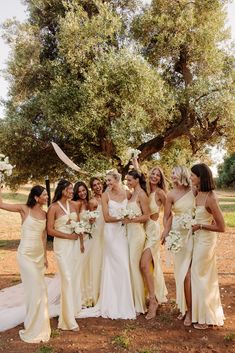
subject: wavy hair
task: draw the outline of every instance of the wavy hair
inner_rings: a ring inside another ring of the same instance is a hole
[[[83,186],[86,190],[87,194],[86,196],[86,200],[89,201],[89,191],[87,186],[83,181],[79,181],[75,183],[73,191],[74,191],[73,199],[71,200],[76,201],[81,200],[81,199],[78,194],[80,186]]]
[[[159,166],[156,166],[152,168],[149,173],[149,179],[148,184],[149,184],[148,188],[151,192],[151,188],[150,175],[156,170],[158,170],[160,174],[160,180],[157,185],[157,186],[165,192],[167,191],[166,180],[166,178],[163,171]]]
[[[189,187],[191,184],[190,175],[189,171],[186,167],[182,166],[177,166],[173,168],[172,172],[174,172],[174,173],[178,179],[178,181],[179,185]]]

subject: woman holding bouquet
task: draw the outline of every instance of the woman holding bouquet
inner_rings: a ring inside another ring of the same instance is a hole
[[[104,218],[103,217],[101,200],[103,191],[103,185],[101,181],[98,177],[92,177],[90,180],[90,187],[93,192],[94,196],[90,199],[89,204],[89,211],[96,211],[100,212],[94,224],[92,232],[93,243],[91,249],[89,260],[90,265],[90,269],[92,288],[92,301],[94,305],[97,303],[99,295],[100,289],[101,274],[103,257]]]
[[[217,236],[216,232],[225,232],[225,225],[222,213],[219,206],[217,198],[214,192],[214,183],[210,169],[205,163],[194,165],[191,169],[191,176],[192,184],[197,188],[198,192],[196,199],[196,214],[195,218],[196,224],[192,226],[194,234],[193,237],[194,240],[193,255],[191,270],[192,292],[192,320],[196,329],[206,329],[210,325],[222,326],[224,318],[220,297],[218,281],[218,277],[216,263],[216,248]]]
[[[129,246],[129,253],[131,273],[132,287],[136,313],[145,313],[146,311],[145,294],[143,278],[141,273],[140,266],[140,260],[143,252],[146,236],[144,227],[144,223],[149,219],[150,211],[148,198],[146,192],[146,183],[143,176],[135,170],[130,170],[126,176],[127,184],[128,188],[134,190],[128,202],[127,208],[130,212],[130,216],[123,220],[123,223],[127,224],[127,234]]]
[[[110,170],[106,176],[108,191],[102,194],[102,209],[105,222],[104,229],[104,245],[103,266],[101,278],[101,282],[100,295],[97,303],[95,307],[82,310],[79,316],[83,318],[88,317],[96,317],[101,316],[105,318],[118,319],[133,319],[136,317],[132,292],[129,263],[128,244],[126,233],[126,228],[122,224],[121,216],[122,210],[126,208],[127,204],[127,195],[121,184],[121,175],[115,170]]]
[[[178,166],[173,169],[172,174],[173,190],[167,195],[164,213],[164,230],[162,236],[162,242],[164,242],[170,231],[175,232],[180,235],[182,244],[181,248],[177,253],[173,253],[174,265],[174,271],[176,286],[176,302],[181,314],[179,315],[178,319],[184,319],[184,326],[190,326],[192,322],[191,315],[191,285],[190,270],[192,258],[193,242],[192,235],[189,229],[185,229],[182,225],[180,220],[186,215],[192,216],[195,203],[195,197],[190,185],[190,174],[186,167]],[[173,218],[171,217],[173,212]]]
[[[60,313],[58,327],[63,330],[79,331],[78,325],[75,319],[81,309],[81,302],[80,283],[79,279],[80,273],[80,251],[78,251],[78,235],[74,232],[70,225],[71,221],[77,221],[79,212],[77,204],[71,200],[73,196],[73,186],[69,181],[62,179],[57,185],[52,203],[48,211],[48,222],[47,226],[48,234],[55,237],[53,246],[56,257],[59,270],[61,286]]]
[[[20,213],[22,220],[21,240],[17,253],[17,259],[19,264],[21,277],[24,289],[26,309],[26,315],[24,321],[24,325],[25,329],[19,331],[20,338],[24,341],[30,343],[37,343],[49,341],[51,331],[48,310],[48,302],[46,285],[44,279],[44,270],[47,265],[46,250],[46,213],[42,208],[47,202],[48,196],[44,186],[36,185],[30,191],[26,204],[18,204],[14,205],[3,203],[1,196],[1,187],[0,190],[0,208],[12,212],[16,212]],[[14,319],[17,323],[17,311],[5,308],[7,309],[1,315],[1,320],[5,326],[14,327]]]
[[[74,186],[74,191],[73,200],[77,205],[79,212],[79,219],[84,223],[86,230],[82,235],[83,243],[81,250],[82,253],[81,258],[81,279],[82,301],[82,306],[90,306],[95,303],[92,302],[93,285],[91,277],[90,260],[90,255],[93,244],[92,229],[92,225],[95,221],[95,219],[89,219],[89,193],[87,185],[82,181],[77,181]]]
[[[147,238],[145,244],[143,253],[141,259],[141,269],[148,289],[149,299],[149,305],[148,312],[145,319],[149,320],[155,317],[158,305],[158,303],[162,303],[167,301],[166,297],[167,293],[165,282],[161,265],[160,253],[161,237],[160,233],[159,214],[161,206],[165,206],[166,196],[166,184],[163,172],[159,167],[154,167],[149,174],[149,186],[150,192],[149,196],[150,218],[146,223],[145,229]],[[153,265],[153,270],[152,272],[151,265]]]

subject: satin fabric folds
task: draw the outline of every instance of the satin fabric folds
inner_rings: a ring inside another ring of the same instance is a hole
[[[45,229],[45,220],[39,220],[34,218],[29,214],[22,225],[21,241],[17,253],[17,259],[19,264],[21,277],[24,289],[24,293],[26,308],[26,315],[24,321],[24,325],[25,329],[19,331],[20,338],[24,341],[30,343],[38,343],[42,341],[45,342],[49,340],[51,331],[50,326],[48,310],[47,294],[47,290],[44,278],[44,251],[42,239],[42,234]]]

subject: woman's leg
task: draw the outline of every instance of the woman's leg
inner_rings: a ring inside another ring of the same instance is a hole
[[[187,306],[187,312],[185,317],[184,324],[186,326],[190,326],[192,323],[192,300],[191,283],[191,264],[185,277],[184,284],[185,298]]]
[[[140,262],[141,271],[148,289],[149,297],[149,305],[148,312],[145,319],[149,320],[155,317],[158,305],[158,303],[156,299],[154,287],[154,281],[153,274],[151,271],[151,265],[153,262],[152,254],[150,249],[148,248],[149,249],[145,249],[142,255]]]

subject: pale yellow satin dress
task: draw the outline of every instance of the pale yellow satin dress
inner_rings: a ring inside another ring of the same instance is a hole
[[[101,275],[103,259],[104,236],[104,220],[103,216],[102,207],[100,203],[97,208],[97,211],[99,211],[99,216],[96,220],[92,233],[93,241],[90,254],[90,265],[91,287],[91,294],[93,306],[97,303],[100,291],[101,279]]]
[[[140,260],[143,252],[146,236],[144,226],[142,223],[128,223],[127,226],[127,234],[129,249],[129,255],[131,278],[132,287],[135,309],[136,313],[145,313],[146,311],[145,292],[144,283],[142,275],[140,268]],[[143,214],[139,205],[136,201],[128,201],[127,208],[133,210],[137,214]]]
[[[188,229],[184,229],[179,225],[178,218],[185,214],[189,214],[192,215],[193,210],[195,206],[195,198],[193,193],[191,190],[185,194],[178,200],[174,204],[172,208],[173,213],[172,228],[170,229],[174,230],[179,231],[182,238],[182,248],[178,253],[173,253],[174,267],[174,273],[176,285],[176,303],[183,316],[187,310],[186,298],[185,300],[184,283],[185,277],[189,268],[191,264],[192,258],[193,244],[192,233]]]
[[[53,247],[57,261],[61,283],[61,290],[60,311],[58,327],[63,330],[71,330],[76,329],[78,325],[75,318],[79,313],[81,309],[81,291],[80,287],[81,275],[80,268],[81,262],[80,255],[79,240],[71,240],[54,237]],[[72,234],[72,229],[67,225],[70,220],[78,221],[76,212],[71,212],[69,211],[55,220],[55,229],[66,234]]]
[[[224,322],[224,316],[220,298],[216,260],[216,251],[217,233],[201,229],[195,232],[193,236],[194,243],[192,264],[191,268],[192,300],[192,322],[202,324],[222,326]],[[196,220],[197,224],[211,224],[213,218],[211,214],[206,210],[205,206],[196,206]]]
[[[40,220],[32,217],[29,210],[29,214],[22,225],[21,238],[17,253],[17,259],[19,264],[21,277],[23,283],[26,308],[26,316],[24,322],[25,329],[19,331],[20,338],[25,342],[32,343],[47,342],[50,338],[51,331],[49,318],[48,307],[47,290],[44,278],[44,250],[42,238],[42,234],[45,229],[46,224],[46,220]]]
[[[84,233],[83,237],[84,245],[84,249],[85,247],[84,253],[81,253],[81,280],[82,302],[82,306],[85,307],[89,307],[93,305],[92,295],[93,293],[93,286],[91,272],[91,268],[90,264],[91,254],[92,246],[93,248],[94,239],[92,233],[90,236],[86,233]],[[86,221],[86,219],[85,214],[86,210],[83,210],[80,214],[80,220],[82,221]],[[94,226],[91,228],[94,229]]]
[[[160,229],[160,225],[159,220],[155,221],[149,218],[145,225],[146,235],[146,239],[145,243],[144,250],[150,249],[152,255],[153,261],[153,267],[154,285],[155,295],[159,303],[167,302],[166,294],[167,296],[167,289],[165,283],[164,277],[161,264],[160,251],[160,236],[161,238]],[[155,214],[160,212],[160,208],[157,204],[155,198],[155,191],[149,195],[149,204],[151,215]]]

